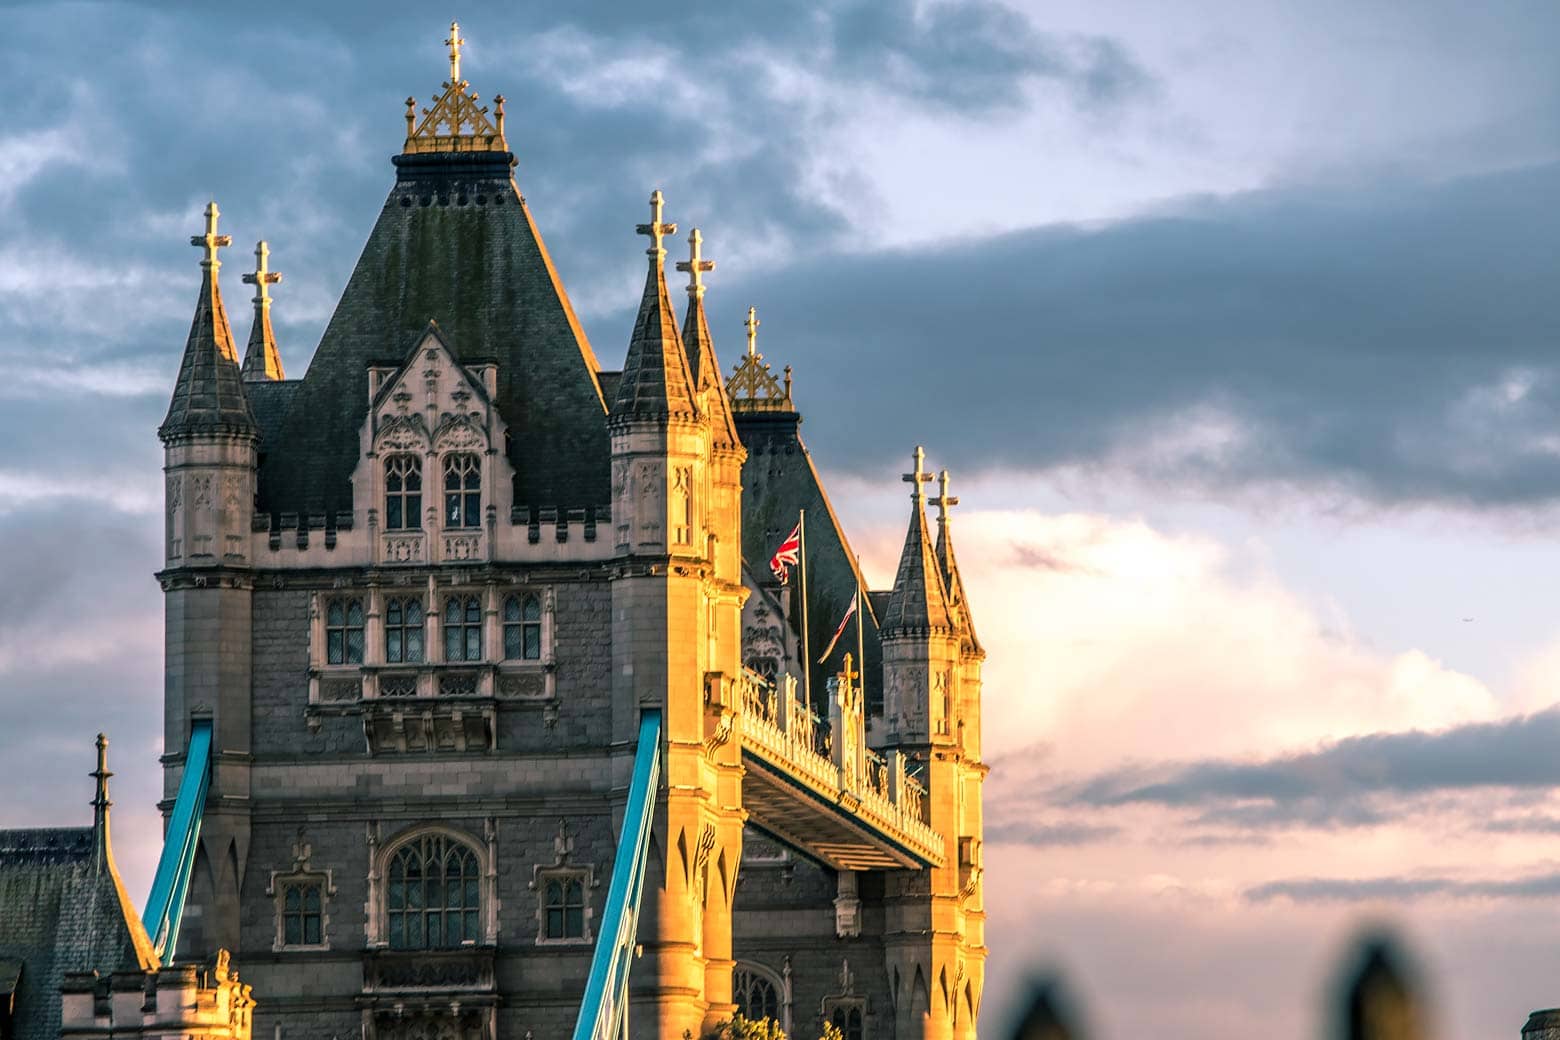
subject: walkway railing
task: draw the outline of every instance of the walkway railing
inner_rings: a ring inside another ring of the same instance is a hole
[[[855,733],[847,744],[865,751],[864,767],[859,768],[836,753],[836,746],[847,734],[827,732],[821,719],[796,697],[796,680],[787,674],[776,684],[745,668],[738,680],[743,745],[773,765],[806,782],[829,801],[854,804],[850,811],[906,846],[940,854],[944,841],[930,826],[926,787],[907,773],[909,759],[895,750],[883,755],[864,747],[865,732]]]

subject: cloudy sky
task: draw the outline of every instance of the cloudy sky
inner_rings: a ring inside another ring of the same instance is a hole
[[[417,4],[3,4],[0,73],[8,114],[0,136],[0,491],[0,759],[29,795],[8,800],[6,825],[86,819],[93,732],[113,736],[120,843],[131,888],[144,891],[155,854],[161,707],[160,450],[156,437],[200,273],[186,241],[213,195],[237,243],[269,238],[282,283],[274,313],[288,371],[301,374],[391,181],[404,97],[438,89],[448,17],[464,24],[467,76],[484,96],[505,92],[518,178],[604,364],[622,359],[643,259],[632,230],[651,186],[666,190],[670,218],[705,230],[717,343],[732,358],[747,305],[759,306],[765,353],[794,365],[807,436],[875,578],[889,580],[907,506],[897,476],[916,442],[955,474],[961,556],[988,652],[988,901],[994,909],[987,1029],[1000,1020],[1025,972],[1060,965],[1103,1036],[1127,1036],[1147,1020],[1168,1040],[1314,1036],[1318,999],[1360,922],[1393,921],[1422,961],[1446,1036],[1515,1036],[1528,1010],[1560,1003],[1560,602],[1560,420],[1560,11],[1534,0],[1204,0],[1171,6],[1142,0],[694,5],[465,3],[445,13]]]

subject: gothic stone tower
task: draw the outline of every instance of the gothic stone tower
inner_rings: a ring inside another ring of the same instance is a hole
[[[800,418],[750,342],[737,402],[723,380],[704,308],[702,234],[689,235],[687,303],[679,325],[665,280],[663,199],[652,196],[644,290],[621,373],[601,368],[514,179],[501,95],[484,108],[460,74],[460,31],[452,25],[449,80],[428,109],[409,105],[393,186],[304,376],[287,380],[271,322],[269,247],[256,247],[254,320],[242,363],[220,295],[218,209],[207,209],[200,294],[168,416],[160,429],[166,456],[166,809],[178,787],[192,719],[212,720],[214,771],[179,952],[229,948],[253,986],[257,1035],[560,1039],[572,1030],[598,933],[643,710],[662,712],[664,759],[629,999],[634,1036],[697,1037],[737,1010],[784,1017],[800,1037],[834,1019],[851,1039],[971,1035],[979,994],[979,659],[949,544],[928,545],[919,484],[907,558],[892,593],[870,595],[796,431]],[[925,819],[948,843],[939,870],[833,871],[745,826],[741,692],[812,669],[823,718],[829,666],[804,661],[797,597],[768,579],[772,527],[788,529],[798,507],[815,516],[811,625],[830,626],[851,596],[859,596],[864,683],[836,690],[838,737],[912,763]]]

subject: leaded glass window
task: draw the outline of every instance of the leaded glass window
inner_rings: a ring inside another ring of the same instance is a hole
[[[420,529],[421,525],[422,495],[421,480],[421,458],[414,455],[399,454],[388,457],[385,464],[386,526],[388,530]]]
[[[323,881],[286,882],[283,886],[282,905],[282,942],[288,946],[315,946],[323,944]]]
[[[551,940],[585,938],[585,895],[583,874],[567,874],[547,877],[543,885],[544,937]]]
[[[328,602],[326,613],[326,661],[330,665],[361,664],[364,658],[364,613],[361,598],[333,599]]]
[[[386,908],[389,942],[391,949],[435,949],[457,947],[466,942],[480,941],[480,872],[476,853],[464,844],[438,833],[418,837],[395,851],[389,864]]]
[[[387,601],[385,612],[385,660],[390,663],[421,663],[424,659],[424,619],[422,602],[417,597],[392,598]]]
[[[747,966],[738,966],[732,974],[733,999],[743,1017],[751,1021],[766,1018],[779,1023],[781,1019],[781,999],[778,986],[765,975]]]
[[[478,596],[454,596],[446,599],[443,623],[445,659],[452,662],[482,660],[482,611]]]
[[[481,481],[478,457],[472,453],[447,454],[444,459],[445,527],[472,528],[480,526]]]
[[[841,1033],[845,1040],[864,1040],[863,1013],[860,1003],[842,1003],[836,1005],[830,1013],[830,1021]]]
[[[504,659],[509,660],[539,660],[541,656],[542,627],[541,622],[542,611],[539,599],[534,595],[524,596],[510,595],[505,599],[503,613]]]

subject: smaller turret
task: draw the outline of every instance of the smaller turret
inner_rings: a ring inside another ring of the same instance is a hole
[[[266,381],[281,380],[285,377],[271,322],[270,312],[272,303],[269,287],[282,281],[282,273],[270,271],[268,264],[269,251],[267,243],[262,240],[255,247],[256,267],[255,272],[243,274],[242,282],[256,286],[256,294],[253,298],[254,316],[241,371],[244,381]]]
[[[219,211],[214,201],[206,207],[206,234],[190,238],[192,244],[203,248],[201,288],[169,410],[158,433],[164,445],[167,482],[167,559],[169,566],[221,564],[247,566],[251,516],[253,511],[258,427],[245,394],[233,338],[220,291],[218,249],[232,243],[229,236],[217,234]]]

